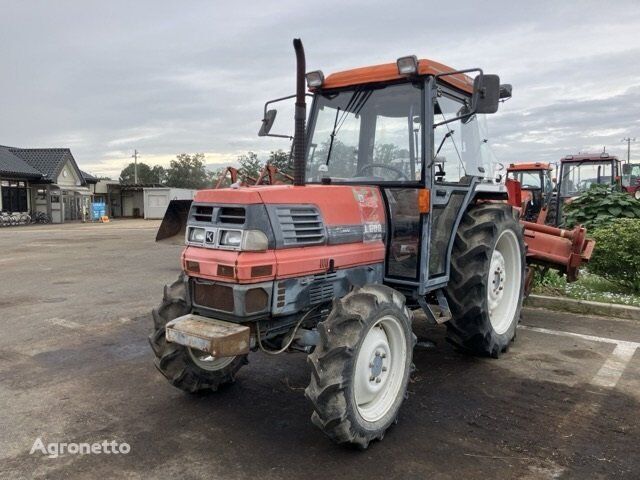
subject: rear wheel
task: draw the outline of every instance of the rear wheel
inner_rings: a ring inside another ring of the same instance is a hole
[[[482,204],[470,208],[463,218],[457,232],[451,259],[451,278],[446,290],[453,318],[447,323],[448,340],[461,349],[476,354],[497,357],[507,349],[515,334],[516,327],[520,317],[524,291],[525,269],[525,249],[521,227],[510,206],[501,204]]]
[[[233,383],[236,373],[247,361],[246,355],[231,357],[214,357],[207,353],[167,341],[165,337],[165,327],[168,322],[190,312],[190,306],[188,301],[185,275],[181,274],[177,280],[170,285],[165,286],[163,299],[160,305],[152,311],[154,323],[154,331],[149,337],[149,341],[156,356],[155,365],[173,386],[192,393],[205,390],[210,390],[214,391],[224,384]]]
[[[372,285],[357,289],[334,303],[333,310],[325,321],[319,323],[320,343],[308,358],[312,368],[311,381],[305,392],[313,407],[312,422],[337,443],[350,443],[365,449],[373,439],[382,439],[387,428],[395,421],[405,395],[411,367],[412,352],[415,341],[411,328],[411,315],[405,305],[405,298],[397,291],[384,286]]]

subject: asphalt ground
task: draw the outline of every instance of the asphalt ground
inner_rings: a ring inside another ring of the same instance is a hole
[[[285,354],[275,358],[251,353],[249,364],[240,371],[235,384],[216,393],[188,395],[171,387],[153,367],[153,355],[146,341],[151,329],[150,309],[161,299],[163,285],[178,276],[180,247],[153,243],[158,222],[121,220],[105,224],[76,224],[4,228],[0,235],[0,478],[274,478],[529,479],[572,478],[581,479],[640,478],[640,353],[640,323],[599,317],[584,317],[541,310],[526,309],[513,347],[499,359],[472,358],[455,352],[444,340],[444,327],[428,327],[418,319],[414,328],[419,336],[432,339],[436,346],[414,352],[415,371],[396,426],[364,452],[334,445],[310,422],[311,409],[303,395],[310,373],[303,354]],[[53,458],[37,450],[30,454],[37,439],[45,444],[113,441],[131,446],[128,454],[66,454]]]

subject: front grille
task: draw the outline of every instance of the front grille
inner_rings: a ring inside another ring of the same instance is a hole
[[[333,298],[334,294],[333,282],[324,282],[313,286],[309,290],[309,300],[311,304],[314,304],[330,300]]]
[[[194,220],[201,222],[211,222],[213,217],[213,207],[204,205],[194,205],[193,216]]]
[[[317,209],[313,206],[305,207],[277,207],[277,214],[285,246],[294,245],[312,245],[324,243],[325,238],[325,231],[324,226]]]
[[[245,223],[246,217],[245,207],[221,207],[218,219],[219,223],[224,223],[241,225]]]
[[[234,297],[233,288],[231,287],[218,284],[196,282],[194,284],[194,303],[197,305],[227,312],[234,312]]]

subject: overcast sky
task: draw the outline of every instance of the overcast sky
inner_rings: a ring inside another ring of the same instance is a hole
[[[116,176],[129,161],[134,147],[140,151],[142,162],[166,164],[178,153],[205,152],[209,164],[228,163],[247,150],[265,152],[275,148],[288,148],[288,142],[256,137],[264,100],[293,93],[295,68],[291,39],[300,36],[306,46],[308,70],[321,69],[326,73],[347,68],[392,61],[407,54],[434,59],[456,68],[480,67],[514,86],[514,97],[489,119],[492,145],[500,161],[553,161],[569,153],[606,150],[627,157],[622,137],[638,137],[635,159],[640,160],[640,2],[516,1],[331,1],[227,2],[167,1],[0,1],[0,144],[22,147],[70,147],[80,167],[95,174]],[[279,118],[280,131],[293,132],[293,118]]]

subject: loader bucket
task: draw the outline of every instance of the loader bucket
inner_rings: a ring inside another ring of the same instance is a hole
[[[156,236],[156,242],[162,242],[174,244],[184,244],[184,238],[187,220],[192,200],[171,200],[168,206],[161,224]]]

